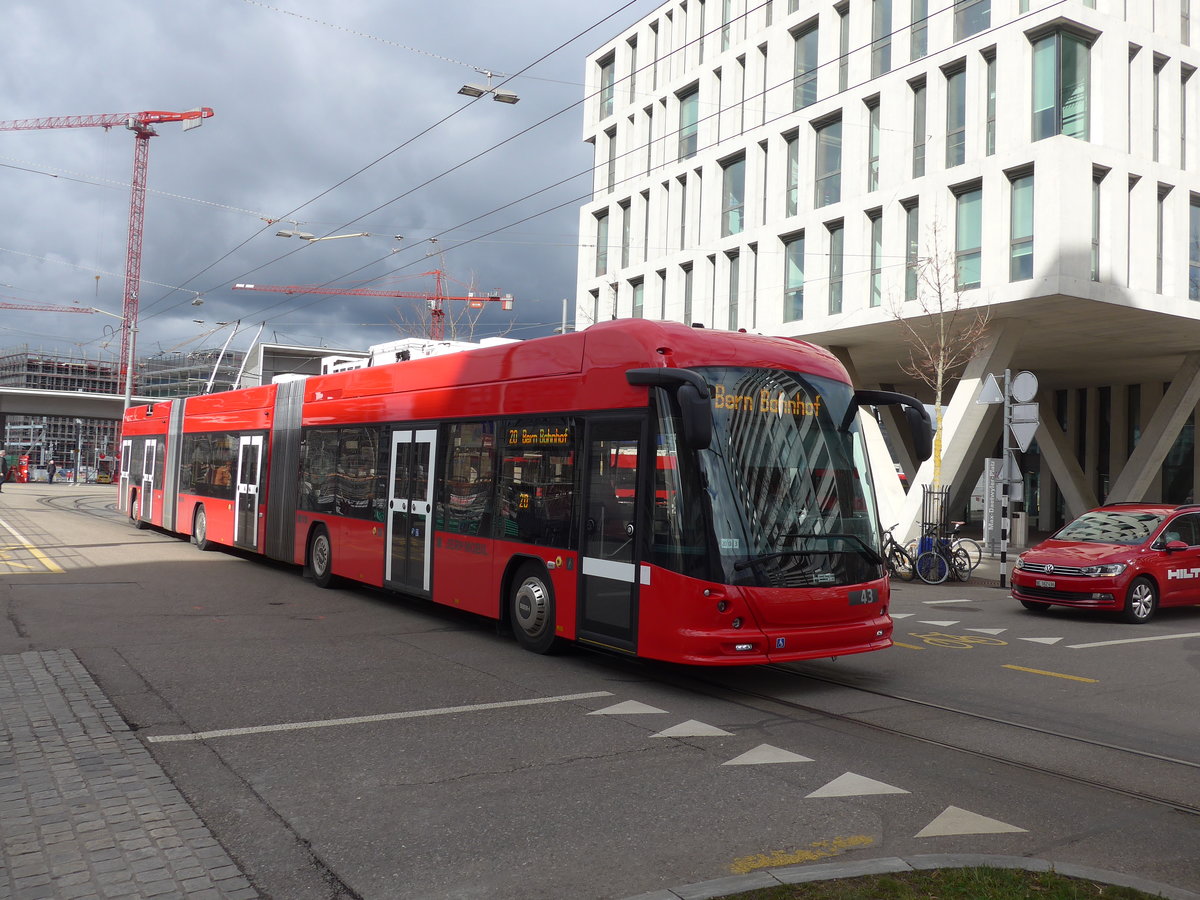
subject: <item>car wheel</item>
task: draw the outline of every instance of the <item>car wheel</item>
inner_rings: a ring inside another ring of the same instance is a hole
[[[512,584],[508,610],[511,627],[518,643],[524,648],[533,652],[543,654],[552,652],[559,645],[555,632],[555,605],[553,589],[545,570],[541,566],[526,562],[517,572]]]
[[[1139,577],[1132,582],[1127,591],[1123,615],[1125,621],[1132,624],[1143,624],[1151,620],[1156,610],[1158,601],[1156,585],[1149,579],[1144,577]]]
[[[1049,610],[1051,604],[1021,599],[1018,601],[1025,609],[1034,612],[1045,612]]]
[[[203,506],[199,506],[195,513],[193,527],[193,540],[199,551],[208,551],[214,549],[214,543],[207,538],[207,528],[206,513]]]
[[[333,586],[335,578],[332,572],[332,545],[327,529],[322,525],[315,529],[310,539],[308,555],[309,568],[314,582],[318,587],[329,588]]]

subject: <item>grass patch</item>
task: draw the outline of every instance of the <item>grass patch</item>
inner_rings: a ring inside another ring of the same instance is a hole
[[[1134,889],[1067,877],[1051,872],[1033,872],[1017,869],[974,867],[916,871],[831,880],[756,890],[732,895],[723,900],[1094,900],[1149,900],[1154,896]]]

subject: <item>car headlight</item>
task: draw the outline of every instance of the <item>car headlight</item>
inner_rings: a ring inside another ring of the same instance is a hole
[[[1084,567],[1081,571],[1083,575],[1095,577],[1110,577],[1117,576],[1123,573],[1127,567],[1126,564],[1118,563],[1113,564],[1108,564]]]

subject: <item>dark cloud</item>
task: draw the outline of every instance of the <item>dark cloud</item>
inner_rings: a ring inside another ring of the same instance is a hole
[[[579,198],[590,188],[591,149],[582,143],[579,106],[534,129],[533,125],[582,99],[583,55],[655,7],[651,2],[582,4],[537,0],[514,4],[451,2],[437,5],[201,0],[182,5],[115,0],[100,4],[38,2],[11,2],[6,10],[6,54],[0,65],[2,120],[212,106],[215,116],[194,132],[163,125],[151,143],[142,266],[140,351],[221,344],[227,331],[203,338],[214,322],[241,320],[246,331],[234,344],[246,346],[262,321],[267,337],[353,348],[397,336],[392,324],[421,321],[419,301],[340,296],[322,298],[229,290],[234,281],[279,284],[357,283],[406,291],[433,290],[434,281],[419,274],[442,266],[454,279],[448,290],[501,290],[517,298],[513,314],[488,306],[475,336],[512,328],[515,336],[543,335],[560,322],[562,299],[574,295]],[[121,312],[133,137],[121,127],[0,132],[0,286],[0,294],[39,304],[77,303]],[[0,344],[51,348],[75,344],[98,356],[109,321],[101,317],[0,310]],[[509,86],[522,96],[517,106],[468,99],[455,93],[463,82],[487,83],[472,67],[514,73],[618,9],[620,13]],[[280,217],[290,215],[312,234],[369,231],[373,236],[306,244],[274,236],[287,222],[270,225],[258,217]],[[489,216],[471,221],[562,179],[564,185]],[[530,132],[472,162],[466,161],[528,128]],[[509,229],[509,224],[555,206],[556,210]],[[423,137],[417,135],[461,109]]]

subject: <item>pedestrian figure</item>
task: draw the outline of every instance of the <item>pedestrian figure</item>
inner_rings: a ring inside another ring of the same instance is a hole
[[[4,483],[8,480],[10,468],[5,455],[0,454],[0,492],[2,492]]]
[[[52,459],[47,466],[48,479],[49,483],[53,484],[54,476],[57,470],[57,466]]]

